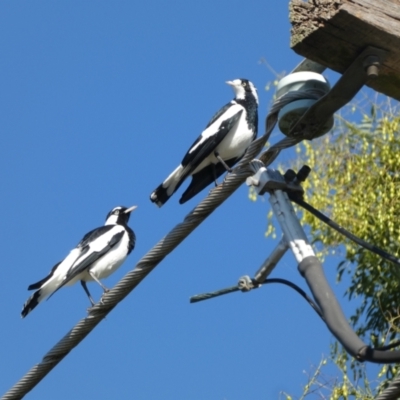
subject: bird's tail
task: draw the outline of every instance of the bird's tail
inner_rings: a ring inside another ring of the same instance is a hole
[[[187,168],[180,165],[166,178],[166,180],[153,191],[150,196],[150,200],[155,203],[160,207],[165,204],[168,200],[175,192],[180,186],[187,177]]]
[[[23,306],[21,313],[22,318],[26,317],[47,295],[49,293],[44,293],[43,289],[39,289],[30,296]]]
[[[38,282],[29,286],[28,289],[29,290],[39,289],[32,294],[25,303],[22,310],[21,314],[22,318],[26,317],[37,305],[56,290],[59,285],[59,279],[53,276],[55,270],[60,263],[57,263],[53,268],[49,275],[45,278]]]

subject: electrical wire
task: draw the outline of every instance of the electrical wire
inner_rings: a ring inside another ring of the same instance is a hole
[[[298,286],[292,282],[288,280],[280,278],[269,278],[260,283],[256,282],[254,283],[258,286],[254,286],[253,290],[258,288],[265,284],[278,283],[283,284],[293,289],[303,297],[309,304],[323,321],[326,322],[323,313],[320,308],[314,300],[302,289]],[[206,293],[194,296],[190,298],[190,303],[194,303],[206,300],[223,295],[243,290],[237,285],[231,287],[219,290],[214,292]],[[400,344],[400,340],[395,342],[384,346],[379,347],[371,348],[371,350],[387,351],[399,346]]]
[[[306,300],[324,322],[324,317],[319,307],[309,295],[299,286],[292,282],[285,279],[279,278],[269,278],[262,282],[256,282],[257,285],[262,285],[270,283],[279,283],[288,286],[293,289],[301,296]],[[190,298],[190,303],[197,303],[200,301],[207,300],[216,297],[231,293],[241,291],[240,287],[237,285],[224,289],[218,290],[214,292],[209,293],[199,294]],[[253,290],[258,288],[261,286],[254,286]]]
[[[255,282],[257,286],[254,286],[253,290],[258,288],[265,284],[279,283],[287,286],[293,289],[305,299],[319,316],[323,321],[324,318],[320,309],[310,296],[308,296],[306,292],[298,286],[292,282],[288,280],[280,278],[269,278],[261,282]],[[209,299],[234,292],[241,291],[240,287],[237,285],[228,288],[213,292],[194,296],[190,298],[190,303],[194,303]]]
[[[278,283],[283,284],[293,289],[303,297],[309,304],[323,321],[325,321],[324,317],[320,308],[319,307],[309,295],[302,289],[291,281],[279,278],[270,278],[265,280],[263,283],[265,284]]]
[[[354,242],[370,251],[395,264],[400,266],[400,259],[399,259],[387,252],[374,245],[371,244],[361,239],[345,229],[315,208],[292,192],[288,192],[288,195],[291,200],[305,209],[311,213],[323,222],[338,232]]]
[[[375,400],[395,400],[399,398],[400,396],[400,376],[396,376],[398,377],[394,378],[387,388],[381,393],[377,396],[376,395]]]
[[[299,197],[298,195],[288,191],[289,198],[294,202],[309,211],[323,222],[359,245],[397,265],[400,265],[400,260],[374,245],[369,244],[348,231],[336,223]],[[375,400],[394,400],[400,398],[400,375],[397,375],[391,382],[387,388],[381,393],[375,397]],[[376,350],[383,351],[387,351],[400,345],[399,341],[388,345],[376,348]]]
[[[253,172],[249,167],[249,163],[263,148],[276,124],[279,111],[284,106],[300,98],[318,99],[321,95],[314,91],[304,91],[300,92],[290,92],[275,101],[266,119],[266,127],[265,134],[252,143],[243,158],[233,172],[227,175],[223,183],[212,190],[209,195],[202,201],[185,217],[184,221],[176,226],[139,261],[133,270],[127,273],[110,292],[104,294],[100,302],[90,309],[88,316],[78,322],[43,358],[41,362],[36,365],[0,399],[5,400],[12,400],[21,399],[41,381],[63,358],[84,339],[117,304],[121,301],[171,252],[199,225],[241,185]],[[266,166],[270,165],[281,151],[298,143],[305,138],[310,139],[306,132],[301,132],[295,136],[285,138],[262,153],[259,158]],[[400,390],[400,379],[393,381],[393,390]],[[379,397],[375,400],[384,400],[393,399],[393,397]],[[317,310],[321,310],[315,305],[314,310],[319,314]]]
[[[85,338],[116,305],[120,302],[171,252],[245,181],[247,177],[254,173],[248,165],[258,153],[262,150],[269,138],[272,131],[276,124],[280,109],[286,105],[300,98],[310,98],[317,99],[319,94],[314,91],[304,91],[300,92],[289,92],[274,102],[266,119],[264,135],[252,142],[243,158],[231,173],[227,174],[222,184],[212,189],[207,197],[203,200],[187,215],[183,221],[176,226],[147,253],[137,264],[134,269],[129,272],[108,292],[104,294],[100,302],[91,308],[87,317],[82,319],[43,357],[42,361],[34,366],[11,388],[4,394],[1,400],[14,400],[21,399],[41,381],[61,360]],[[276,158],[280,151],[297,143],[303,139],[300,134],[294,139],[285,138],[264,152],[261,156],[264,163],[268,166]]]
[[[213,298],[239,291],[241,290],[238,285],[237,285],[230,287],[216,291],[197,295],[191,297],[189,301],[191,302],[189,303],[195,303]]]

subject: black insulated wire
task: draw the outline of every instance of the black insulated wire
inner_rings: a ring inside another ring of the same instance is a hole
[[[290,287],[300,294],[310,305],[314,309],[321,319],[325,322],[325,319],[320,308],[306,292],[298,286],[290,281],[284,279],[276,278],[269,278],[264,281],[263,284],[274,283],[280,283],[286,285]],[[399,346],[400,344],[400,340],[395,342],[384,346],[374,348],[376,350],[383,351],[387,351]]]
[[[312,298],[308,296],[306,292],[298,286],[292,282],[285,279],[279,278],[268,278],[261,283],[253,280],[254,285],[254,289],[259,287],[264,284],[279,283],[287,286],[293,289],[304,298],[319,316],[323,321],[324,319],[320,309],[316,303],[314,302]],[[236,292],[242,290],[237,286],[233,286],[228,288],[219,290],[214,292],[197,295],[190,298],[190,303],[194,303],[206,300],[230,293]]]
[[[378,363],[391,363],[400,361],[400,351],[388,351],[400,345],[400,341],[381,347],[373,348],[363,343],[350,326],[347,321],[333,292],[325,278],[320,261],[315,257],[309,257],[299,264],[299,270],[301,274],[306,280],[309,287],[314,297],[315,301],[302,289],[292,282],[285,279],[277,278],[268,278],[260,284],[265,284],[278,283],[283,284],[293,289],[303,297],[325,323],[329,329],[350,355],[354,357],[359,361],[368,361]],[[190,300],[191,303],[198,302],[234,292],[240,291],[239,286],[233,286],[228,288],[213,292],[194,296]],[[255,288],[261,287],[259,282],[253,281]]]
[[[275,101],[265,121],[265,134],[252,142],[242,159],[234,169],[232,173],[228,174],[224,180],[223,184],[215,188],[187,215],[183,221],[177,225],[162,239],[138,262],[133,270],[129,272],[107,293],[103,295],[102,302],[97,303],[90,311],[88,316],[82,319],[57,343],[44,355],[42,360],[34,366],[15,384],[2,396],[0,400],[18,400],[22,398],[30,391],[74,348],[97,326],[106,315],[134,289],[140,282],[202,222],[236,190],[252,173],[249,164],[264,147],[277,122],[280,109],[287,104],[300,98],[313,98],[313,94],[295,92],[294,94],[288,93]],[[285,138],[265,151],[261,156],[268,167],[281,150],[292,146],[302,139],[300,136],[297,140]]]
[[[325,215],[316,209],[297,195],[292,192],[288,192],[288,195],[291,200],[311,213],[323,222],[338,232],[359,245],[364,248],[399,266],[400,266],[400,259],[383,250],[378,247],[367,242],[356,236],[342,227]]]
[[[278,278],[270,278],[265,280],[263,283],[265,284],[278,283],[283,284],[293,289],[303,297],[309,304],[323,321],[324,321],[324,317],[320,309],[316,303],[314,302],[312,298],[308,296],[306,292],[298,286],[292,282],[284,279]]]

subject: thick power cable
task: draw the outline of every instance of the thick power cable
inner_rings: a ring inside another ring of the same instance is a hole
[[[397,377],[393,379],[389,386],[381,393],[376,397],[375,396],[375,400],[395,400],[400,398],[400,376],[397,376]]]
[[[389,363],[400,362],[400,351],[387,351],[380,348],[372,348],[363,342],[354,331],[349,324],[334,294],[325,277],[321,263],[316,256],[310,256],[305,258],[299,263],[298,267],[300,274],[304,277],[315,300],[321,311],[328,328],[350,355],[361,361],[368,361],[376,363]]]
[[[245,181],[253,172],[249,167],[249,163],[263,148],[276,124],[278,113],[282,107],[300,98],[318,99],[321,95],[318,91],[289,92],[275,101],[266,119],[266,125],[265,134],[252,143],[243,158],[233,172],[227,175],[223,183],[218,186],[185,217],[184,221],[176,226],[141,259],[132,271],[128,272],[111,290],[102,297],[102,301],[98,303],[90,310],[89,315],[81,320],[43,357],[42,361],[37,364],[0,399],[3,400],[14,400],[21,399],[41,381],[71,350],[77,346],[117,304],[121,301],[171,252]],[[289,147],[301,141],[302,137],[300,135],[295,138],[285,138],[264,152],[261,157],[265,165],[270,165],[282,149]]]

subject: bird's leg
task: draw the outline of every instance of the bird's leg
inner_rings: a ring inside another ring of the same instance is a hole
[[[91,296],[89,291],[88,289],[85,281],[82,280],[80,281],[82,286],[90,301],[93,307],[95,304],[95,303]]]
[[[109,292],[109,289],[104,286],[100,281],[94,274],[90,269],[88,272],[89,274],[93,279],[94,280],[103,288],[104,292]]]
[[[227,171],[231,173],[232,171],[232,170],[225,162],[221,157],[217,151],[214,151],[214,154],[215,156],[219,161],[224,166]]]
[[[216,167],[214,163],[213,166],[213,173],[215,185],[216,188],[218,185],[217,178]]]

